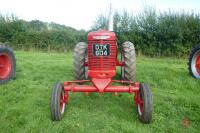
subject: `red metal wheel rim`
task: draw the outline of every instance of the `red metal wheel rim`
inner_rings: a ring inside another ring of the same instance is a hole
[[[61,114],[63,114],[65,109],[65,100],[64,91],[62,91],[60,98],[60,108]]]
[[[4,79],[3,80],[5,79],[10,75],[12,66],[12,61],[9,55],[7,54],[3,54],[5,53],[1,54],[0,55],[0,79]]]
[[[192,57],[191,64],[190,65],[192,73],[194,77],[199,79],[200,77],[200,49],[196,51]]]
[[[196,65],[195,66],[198,73],[200,76],[200,51],[197,55],[196,60]]]
[[[138,101],[138,111],[139,115],[142,115],[143,109],[143,100],[141,92],[139,92]]]

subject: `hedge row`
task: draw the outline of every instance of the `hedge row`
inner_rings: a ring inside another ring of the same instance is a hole
[[[157,13],[155,9],[146,7],[140,14],[136,15],[132,15],[126,11],[120,12],[116,11],[114,15],[114,31],[116,32],[118,39],[118,43],[119,45],[128,40],[133,42],[136,47],[137,53],[146,55],[151,56],[187,56],[192,46],[200,43],[200,14],[191,12],[190,13],[182,11],[180,12],[176,12],[170,11]],[[58,24],[54,23],[48,23],[42,22],[38,20],[34,20],[29,22],[19,19],[13,16],[6,16],[0,15],[0,42],[6,42],[10,44],[13,48],[27,50],[31,49],[35,49],[49,51],[54,50],[61,51],[65,51],[72,50],[76,43],[80,41],[86,41],[86,36],[89,31],[77,30],[73,28]],[[97,18],[90,31],[100,29],[107,29],[107,25],[108,21],[106,15],[101,14]]]

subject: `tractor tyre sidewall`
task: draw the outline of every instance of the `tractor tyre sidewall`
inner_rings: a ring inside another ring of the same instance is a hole
[[[64,88],[63,85],[59,82],[58,82],[53,86],[52,90],[52,94],[51,96],[50,105],[51,117],[53,121],[59,121],[63,118],[64,114],[64,113],[65,112],[61,113],[60,106],[60,97],[63,90],[64,92]]]
[[[143,123],[147,124],[151,122],[152,120],[153,103],[153,99],[151,91],[148,85],[144,83],[141,83],[140,85],[139,94],[137,95],[140,95],[141,93],[143,101],[143,106],[142,113],[141,115],[138,111],[138,116],[140,121]]]
[[[16,77],[16,60],[15,55],[12,49],[11,48],[4,45],[0,45],[0,54],[7,54],[11,60],[12,65],[11,63],[11,69],[9,75],[4,79],[0,79],[0,84],[2,84],[6,83],[12,79],[15,79]]]
[[[188,59],[188,66],[189,74],[193,77],[199,79],[200,79],[200,74],[198,72],[194,72],[194,68],[191,66],[196,64],[192,64],[195,62],[193,62],[196,55],[197,56],[199,52],[200,55],[200,44],[195,46],[194,46],[191,51]]]
[[[121,67],[121,79],[127,81],[135,81],[136,73],[135,75],[136,71],[136,57],[134,44],[128,41],[126,43],[125,41],[122,45],[122,54],[121,52],[122,56],[121,54],[122,58],[122,61],[126,62],[125,63],[125,65]]]
[[[85,67],[85,63],[87,59],[87,43],[83,42],[79,42],[78,45],[77,43],[74,49],[74,56],[73,54],[74,63],[73,61],[74,69],[75,79],[78,80],[83,80],[88,79],[87,72],[87,67]]]

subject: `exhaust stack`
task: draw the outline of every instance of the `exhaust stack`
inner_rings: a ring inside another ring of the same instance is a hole
[[[111,31],[113,31],[113,14],[112,3],[110,3],[109,14],[108,26],[108,30]]]

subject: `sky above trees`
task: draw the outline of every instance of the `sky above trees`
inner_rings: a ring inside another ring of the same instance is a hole
[[[96,18],[98,14],[102,13],[106,13],[108,11],[109,3],[112,2],[115,10],[119,11],[124,9],[134,14],[138,14],[143,9],[145,5],[155,7],[157,11],[164,11],[169,9],[169,8],[175,11],[183,11],[181,10],[189,11],[193,10],[196,14],[200,12],[200,0],[19,0],[15,1],[11,0],[0,0],[0,14],[13,14],[17,16],[21,19],[28,20],[34,20],[36,19],[47,22],[54,22],[79,29],[84,29],[88,30],[92,25]]]

